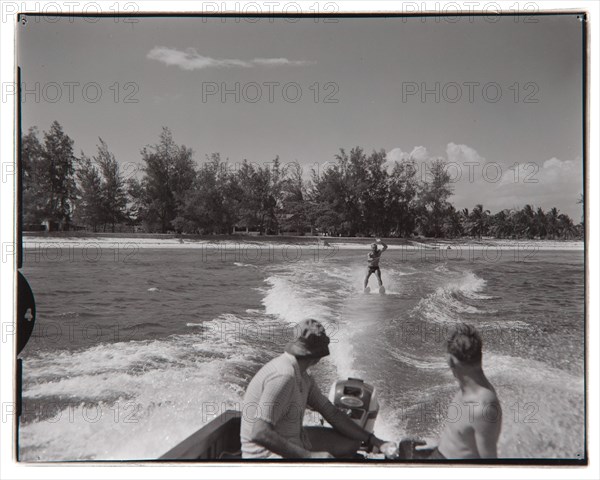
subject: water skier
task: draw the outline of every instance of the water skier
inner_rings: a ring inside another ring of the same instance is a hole
[[[379,263],[382,253],[386,251],[388,247],[381,239],[377,239],[376,242],[371,245],[371,251],[368,255],[368,270],[364,282],[364,287],[365,291],[368,291],[368,282],[371,274],[375,273],[378,281],[381,293],[385,292],[383,285]],[[380,244],[384,247],[380,250],[378,248],[378,244]]]

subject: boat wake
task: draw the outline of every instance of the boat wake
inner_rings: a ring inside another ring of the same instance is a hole
[[[448,275],[448,279],[443,285],[436,288],[434,292],[421,299],[412,311],[411,315],[427,322],[442,324],[454,324],[475,317],[487,316],[497,314],[498,310],[491,308],[486,308],[483,301],[498,298],[484,293],[487,282],[470,271],[466,271],[458,278]]]

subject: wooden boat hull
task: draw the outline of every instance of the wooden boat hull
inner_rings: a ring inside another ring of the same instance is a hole
[[[204,460],[237,460],[241,459],[240,428],[241,422],[241,412],[233,410],[227,410],[184,440],[159,458],[159,460],[181,461]]]

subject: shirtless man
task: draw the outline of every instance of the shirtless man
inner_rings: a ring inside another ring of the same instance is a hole
[[[497,444],[501,430],[502,410],[494,388],[486,377],[482,369],[482,341],[478,332],[473,326],[462,323],[455,327],[447,341],[448,364],[459,385],[459,390],[448,407],[447,422],[437,446],[428,458],[433,459],[454,459],[497,458]]]
[[[379,239],[375,240],[377,241],[371,245],[371,251],[368,255],[368,271],[365,278],[364,283],[364,289],[367,289],[369,279],[371,274],[375,273],[379,284],[379,287],[383,287],[379,265],[379,261],[382,253],[386,251],[388,247],[386,244]],[[381,244],[383,246],[383,250],[379,250],[377,244]]]

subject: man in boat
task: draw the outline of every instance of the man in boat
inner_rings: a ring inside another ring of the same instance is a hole
[[[383,252],[387,250],[388,246],[378,238],[375,243],[371,244],[371,251],[368,255],[368,270],[364,282],[364,289],[367,289],[369,278],[375,272],[380,288],[384,286],[381,278],[381,273],[379,265],[380,258]],[[378,244],[380,244],[384,247],[380,250],[378,248]]]
[[[448,408],[447,421],[437,446],[432,451],[428,458],[433,459],[454,459],[497,458],[497,444],[501,430],[502,414],[500,403],[494,388],[485,375],[482,368],[482,341],[479,333],[473,326],[463,323],[456,326],[451,332],[447,342],[447,352],[448,364],[459,385],[459,389]]]
[[[286,345],[284,353],[269,362],[260,369],[248,385],[244,400],[240,433],[243,458],[341,458],[354,456],[363,441],[370,448],[379,448],[385,443],[355,423],[344,413],[339,410],[322,394],[307,370],[329,354],[329,339],[322,325],[315,320],[310,319],[299,323],[299,337]],[[321,414],[334,427],[303,427],[304,412],[307,405]]]

